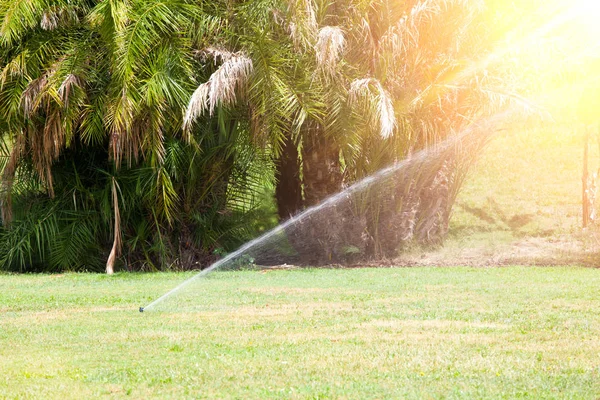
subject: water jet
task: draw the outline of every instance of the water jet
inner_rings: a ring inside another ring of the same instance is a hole
[[[184,289],[215,270],[261,269],[261,266],[289,264],[312,266],[341,263],[358,259],[362,262],[366,257],[370,244],[375,243],[374,254],[391,254],[415,237],[428,237],[445,233],[442,219],[448,217],[453,202],[445,200],[455,195],[447,181],[463,177],[452,177],[451,165],[465,164],[470,165],[479,151],[498,130],[498,124],[512,114],[511,109],[501,113],[473,122],[459,133],[450,135],[446,140],[416,153],[349,186],[344,190],[301,212],[199,272],[139,310],[141,312],[152,310],[176,293],[181,298]],[[436,205],[434,212],[447,215],[431,215],[418,210],[418,205]],[[303,260],[299,255],[310,255],[318,252],[327,255],[317,263],[308,259]]]

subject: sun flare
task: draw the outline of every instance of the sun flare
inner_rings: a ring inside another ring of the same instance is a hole
[[[522,84],[528,88],[528,99],[563,119],[574,119],[590,121],[597,118],[600,100],[600,91],[597,87],[600,76],[600,0],[551,0],[544,2],[538,2],[528,8],[519,9],[515,14],[515,18],[522,21],[515,30],[506,32],[510,40],[506,43],[505,54],[501,58],[502,62],[509,62],[511,71],[520,76]]]
[[[600,44],[600,2],[596,0],[579,0],[572,7],[572,11],[575,17],[575,23],[578,23],[581,35],[581,39],[586,40],[592,45],[599,46]]]

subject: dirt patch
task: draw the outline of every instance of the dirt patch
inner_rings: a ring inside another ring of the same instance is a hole
[[[400,256],[393,263],[399,266],[466,266],[489,267],[510,265],[553,266],[564,265],[597,267],[600,263],[600,247],[597,241],[591,239],[589,235],[576,237],[564,235],[557,237],[534,237],[519,239],[509,243],[494,245],[449,245],[441,249],[417,252]]]
[[[394,259],[373,260],[349,265],[332,264],[318,268],[383,268],[425,266],[455,266],[494,267],[514,265],[529,266],[574,266],[595,267],[600,266],[600,228],[574,234],[567,234],[559,235],[553,234],[516,238],[512,241],[494,240],[489,239],[484,242],[466,239],[449,239],[443,247],[435,249],[413,249]],[[301,269],[301,267],[284,264],[279,266],[270,267],[260,272],[265,273],[271,270]]]

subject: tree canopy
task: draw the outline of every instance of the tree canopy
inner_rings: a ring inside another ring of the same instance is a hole
[[[276,223],[274,207],[281,221],[341,190],[346,185],[461,132],[480,118],[523,101],[512,89],[510,72],[490,58],[497,42],[485,2],[458,0],[347,0],[330,2],[318,0],[250,0],[245,2],[185,0],[0,0],[0,118],[2,183],[1,188],[0,268],[10,270],[113,270],[115,266],[131,269],[200,268]],[[389,228],[375,222],[383,211],[412,219],[402,239],[439,244],[446,234],[451,207],[473,154],[442,159],[426,177],[413,182],[411,200],[400,199],[386,211],[375,196],[362,211],[364,257],[391,255],[402,247],[400,239],[383,247],[378,239]],[[335,260],[334,250],[322,248],[313,263]],[[302,240],[310,240],[328,232],[315,231]]]

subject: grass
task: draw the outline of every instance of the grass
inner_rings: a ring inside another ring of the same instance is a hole
[[[581,183],[583,156],[583,130],[572,125],[548,124],[543,126],[500,135],[491,142],[473,168],[458,199],[452,225],[456,236],[479,232],[506,232],[512,239],[527,236],[550,236],[577,232],[581,226]],[[599,167],[598,146],[594,139],[591,143],[590,174]]]
[[[442,249],[426,250],[404,255],[397,262],[408,265],[471,265],[476,266],[517,265],[584,265],[595,266],[600,256],[600,218],[590,229],[582,230],[581,196],[584,128],[572,123],[550,123],[499,134],[487,147],[471,170],[453,208],[449,237]],[[599,171],[600,159],[598,137],[593,136],[590,145],[589,174]],[[598,201],[595,209],[600,209]]]
[[[600,394],[600,276],[597,270],[578,268],[509,267],[505,268],[454,268],[281,270],[265,272],[216,272],[194,286],[193,299],[170,312],[136,312],[139,308],[174,286],[190,274],[118,274],[114,277],[86,274],[0,276],[0,398],[93,398],[105,396],[120,398],[425,398],[597,398]]]
[[[597,270],[572,267],[418,268],[409,269],[285,270],[262,272],[218,272],[190,286],[189,290],[161,305],[171,311],[138,313],[136,308],[147,304],[191,275],[174,273],[98,275],[84,274],[42,275],[0,275],[0,398],[245,398],[600,398],[600,276]],[[469,177],[455,207],[448,244],[430,257],[417,256],[426,264],[452,264],[496,258],[499,253],[520,250],[527,261],[538,253],[527,250],[532,237],[544,241],[547,249],[581,240],[580,220],[582,140],[580,131],[556,124],[498,137],[485,151]],[[592,145],[591,171],[599,165],[598,147]]]

